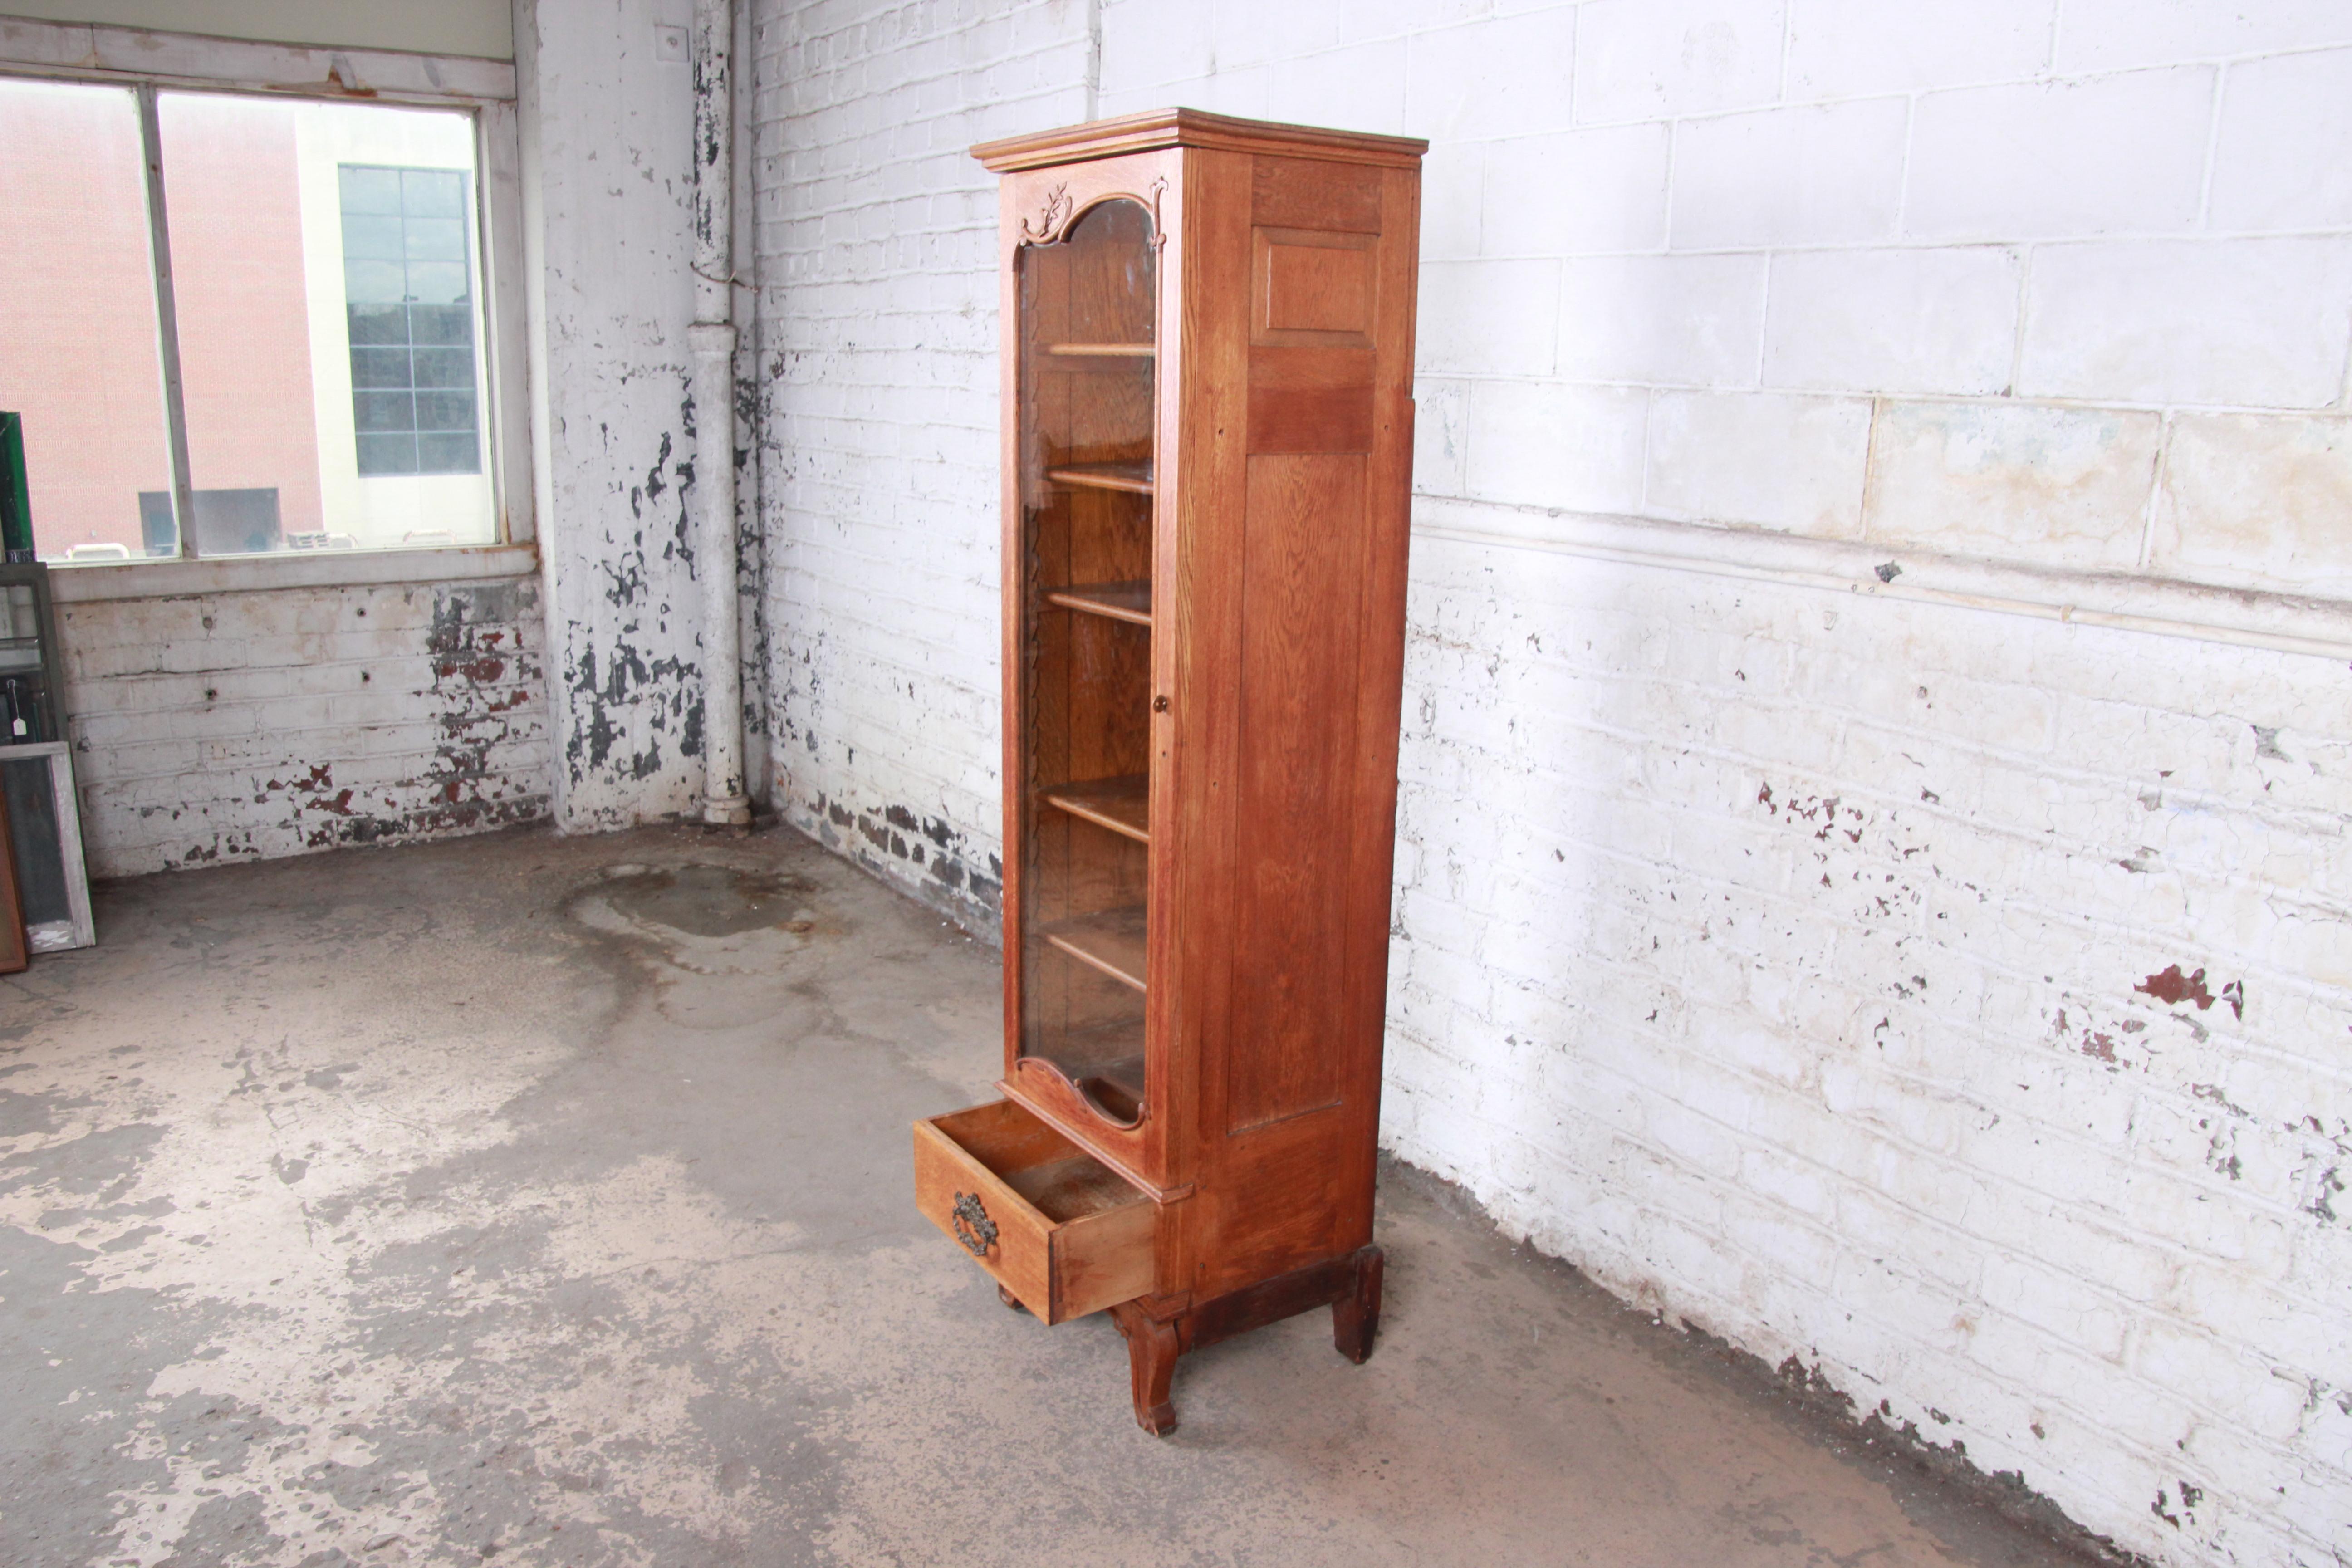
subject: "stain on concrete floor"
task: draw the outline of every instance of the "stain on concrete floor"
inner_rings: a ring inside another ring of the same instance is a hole
[[[101,948],[44,959],[0,992],[0,1563],[192,1568],[199,1564],[1360,1564],[2056,1565],[2074,1559],[1762,1396],[1561,1268],[1517,1254],[1428,1179],[1391,1170],[1382,1186],[1389,1300],[1381,1351],[1361,1369],[1342,1362],[1316,1315],[1190,1356],[1179,1370],[1180,1433],[1157,1443],[1131,1425],[1122,1343],[1102,1316],[1051,1331],[998,1306],[992,1284],[911,1209],[908,1121],[988,1096],[999,1020],[995,953],[789,833],[731,841],[659,830],[581,840],[532,832],[148,879],[100,889]]]

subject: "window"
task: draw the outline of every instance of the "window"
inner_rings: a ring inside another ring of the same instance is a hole
[[[497,543],[500,531],[475,110],[0,77],[0,408],[21,413],[36,549],[44,560],[76,563]]]
[[[467,215],[467,176],[442,170],[343,165],[340,170],[343,255],[359,473],[362,476],[478,473],[480,468]]]

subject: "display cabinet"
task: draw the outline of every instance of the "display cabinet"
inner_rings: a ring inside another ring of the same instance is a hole
[[[974,151],[1000,180],[1004,528],[1005,1059],[1001,1100],[916,1124],[918,1205],[998,1280],[1002,1295],[1051,1324],[1108,1308],[1129,1341],[1136,1416],[1149,1431],[1172,1430],[1171,1371],[1183,1351],[1326,1304],[1341,1352],[1362,1361],[1377,1331],[1382,1258],[1371,1237],[1406,582],[1420,142],[1169,110],[993,142]]]

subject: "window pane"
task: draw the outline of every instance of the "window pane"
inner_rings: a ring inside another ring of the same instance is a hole
[[[419,348],[414,351],[413,384],[419,388],[463,388],[470,392],[473,386],[473,359],[469,351],[453,348]]]
[[[410,340],[409,313],[404,306],[394,304],[367,307],[352,302],[346,310],[349,340],[354,346],[364,344],[405,345]]]
[[[358,429],[368,432],[406,431],[413,434],[416,427],[414,395],[406,391],[394,393],[362,391],[353,394]]]
[[[344,213],[389,215],[397,218],[402,209],[399,174],[395,169],[345,166],[339,170],[340,207]]]
[[[199,547],[204,554],[324,546],[394,547],[418,541],[489,543],[496,531],[485,438],[471,117],[453,111],[169,91],[159,101]],[[419,431],[437,441],[431,462],[419,460]],[[431,345],[422,371],[413,345]],[[274,510],[250,497],[274,495]]]
[[[409,434],[388,436],[362,433],[357,438],[358,460],[362,471],[373,475],[391,476],[417,473],[416,438]]]
[[[176,552],[172,482],[137,110],[130,90],[110,87],[0,79],[0,406],[21,414],[36,550],[47,560],[123,560]]]
[[[441,391],[420,391],[415,395],[416,427],[419,431],[454,432],[473,430],[475,424],[473,394],[469,390],[463,392]]]
[[[404,259],[404,238],[403,226],[397,215],[373,216],[347,210],[343,214],[342,234],[347,269],[352,262],[363,258],[396,263]]]
[[[413,305],[408,310],[409,340],[417,344],[468,345],[472,342],[471,316],[467,307]]]
[[[463,177],[415,169],[404,169],[402,174],[404,216],[409,217],[462,217],[467,211]]]
[[[457,219],[416,218],[404,222],[406,258],[411,261],[443,261],[455,263],[459,272],[456,293],[463,293],[463,270],[467,252],[465,226]]]
[[[399,260],[362,259],[347,254],[344,264],[344,285],[346,300],[352,305],[398,305],[405,298],[407,287],[405,266]]]
[[[355,390],[368,388],[405,388],[415,384],[410,351],[404,348],[381,348],[362,347],[355,345],[352,351],[352,378]]]
[[[463,304],[468,300],[467,266],[463,262],[420,261],[412,259],[406,264],[407,298],[415,302],[431,305]]]

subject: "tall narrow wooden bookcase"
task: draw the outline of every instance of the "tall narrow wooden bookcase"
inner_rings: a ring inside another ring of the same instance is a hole
[[[1108,1307],[1129,1341],[1137,1421],[1154,1434],[1174,1428],[1170,1378],[1181,1352],[1314,1307],[1332,1306],[1338,1348],[1361,1362],[1376,1334],[1382,1261],[1371,1236],[1406,584],[1420,141],[1246,121],[1179,109],[1001,141],[974,150],[1001,178],[1004,520],[1005,1068],[1000,1100],[916,1124],[918,1205],[997,1279],[1003,1298],[1052,1324]]]

